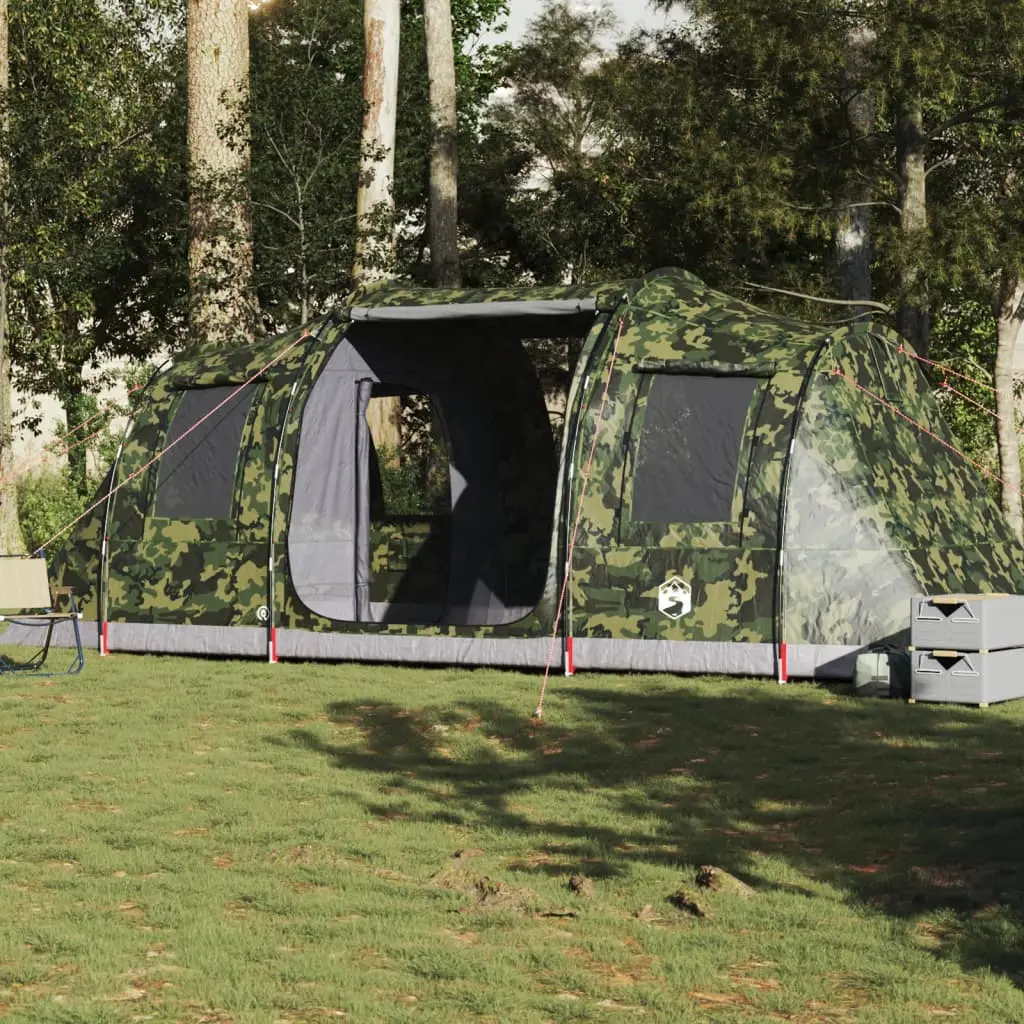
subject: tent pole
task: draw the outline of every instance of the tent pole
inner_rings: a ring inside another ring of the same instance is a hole
[[[275,537],[279,494],[279,474],[284,445],[283,441],[291,418],[299,385],[305,375],[306,366],[314,346],[306,346],[290,388],[288,400],[279,430],[273,468],[268,529],[268,559],[266,612],[267,646],[267,659],[270,664],[278,664],[277,621],[275,602],[276,584],[275,562],[276,558],[276,541]],[[325,323],[312,337],[319,342],[325,327]],[[345,330],[339,326],[343,336]]]
[[[574,467],[575,445],[569,464],[569,478],[567,492],[568,496],[564,543],[565,547],[564,574],[564,585],[566,589],[566,607],[563,634],[563,669],[565,678],[575,675],[573,651],[573,599],[571,583],[572,564],[571,537],[572,503],[573,486],[575,475]]]
[[[778,554],[776,567],[774,603],[775,607],[774,641],[777,680],[780,685],[788,682],[789,676],[788,651],[784,633],[785,613],[785,595],[784,580],[786,556],[786,533],[788,517],[788,498],[795,444],[803,410],[813,376],[823,353],[834,341],[834,337],[828,334],[823,340],[810,360],[798,393],[793,413],[791,435],[781,478],[778,523]]]
[[[580,449],[580,438],[585,414],[590,403],[590,384],[593,373],[597,368],[598,353],[612,321],[610,315],[601,325],[587,358],[587,366],[574,415],[571,444],[564,457],[568,476],[565,488],[565,530],[563,540],[565,547],[564,573],[563,585],[565,589],[565,613],[562,632],[562,669],[566,678],[575,675],[575,662],[574,639],[572,627],[572,546],[573,534],[572,489],[575,478],[575,461]],[[612,350],[617,350],[618,340],[622,335],[622,324],[620,320],[620,335],[614,339]],[[583,489],[588,485],[585,477],[581,482],[580,502],[584,499]],[[568,395],[566,395],[565,414],[568,417]],[[595,424],[594,429],[598,430],[601,424]],[[585,355],[581,351],[580,359]]]

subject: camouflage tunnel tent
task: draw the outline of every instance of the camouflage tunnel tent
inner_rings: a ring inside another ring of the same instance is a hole
[[[715,292],[684,271],[662,270],[636,281],[593,287],[448,292],[388,286],[357,295],[348,306],[289,335],[240,348],[199,350],[180,357],[151,381],[96,507],[54,555],[56,583],[75,588],[99,644],[112,650],[543,667],[556,631],[555,663],[573,656],[576,668],[774,675],[784,643],[791,677],[850,677],[856,652],[905,640],[911,595],[919,592],[1024,592],[1022,554],[979,474],[941,443],[950,435],[926,382],[893,333],[866,323],[834,330],[776,317]],[[373,404],[396,398],[419,415],[418,478],[402,495],[397,487],[408,453],[389,450],[371,428]],[[552,421],[535,356],[561,344],[576,357],[562,416]]]

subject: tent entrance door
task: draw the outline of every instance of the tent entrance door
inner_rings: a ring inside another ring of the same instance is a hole
[[[546,578],[555,498],[556,458],[542,388],[520,335],[501,324],[483,341],[475,331],[449,324],[425,337],[406,328],[354,324],[321,373],[303,410],[288,540],[290,578],[299,602],[314,613],[339,622],[394,625],[489,626],[519,622],[539,604]]]
[[[431,428],[432,399],[426,388],[395,373],[377,372],[364,352],[347,340],[336,351],[313,391],[303,416],[293,514],[288,543],[291,578],[300,599],[313,612],[341,623],[399,622],[434,624],[443,618],[448,593],[451,559],[451,504],[444,430]],[[423,439],[418,448],[402,443],[410,422],[423,421]],[[413,457],[433,458],[428,485]]]

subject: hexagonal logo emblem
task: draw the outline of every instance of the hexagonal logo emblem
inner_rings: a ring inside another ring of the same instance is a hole
[[[673,576],[659,586],[658,605],[660,612],[669,618],[675,620],[680,619],[691,611],[691,588],[689,584],[677,576]]]

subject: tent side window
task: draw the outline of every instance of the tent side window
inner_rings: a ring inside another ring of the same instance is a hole
[[[761,381],[754,377],[680,374],[654,374],[640,394],[642,420],[636,452],[630,518],[635,522],[698,524],[731,522],[734,518],[734,502],[748,417]]]
[[[156,517],[175,519],[229,519],[233,516],[240,447],[254,393],[251,387],[241,391],[235,385],[186,390],[182,393],[165,441],[165,453],[159,463],[156,490],[151,506]]]

